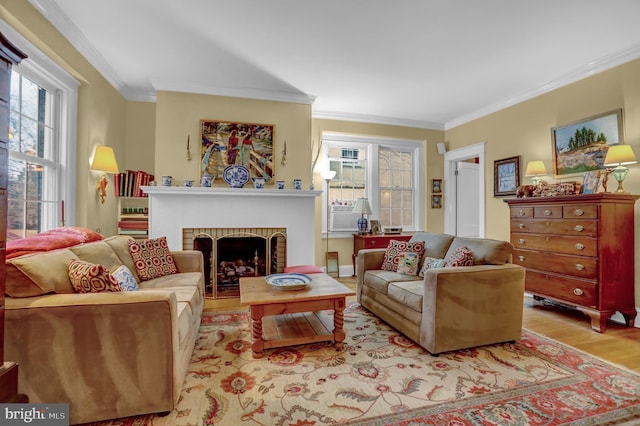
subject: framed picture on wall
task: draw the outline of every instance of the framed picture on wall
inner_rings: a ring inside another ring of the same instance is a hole
[[[266,183],[272,183],[274,174],[273,149],[274,126],[267,124],[242,123],[210,120],[201,120],[200,176],[210,175],[212,181],[222,180],[225,167],[236,164],[242,164],[250,170],[250,178],[264,178]]]
[[[610,145],[624,143],[622,116],[622,108],[551,129],[552,137],[552,147],[554,174],[558,176],[567,175],[602,169],[607,150]]]
[[[432,203],[431,207],[434,208],[438,208],[436,209],[442,208],[442,195],[432,195]]]
[[[442,191],[442,179],[432,179],[432,193],[441,193]]]
[[[515,195],[518,187],[520,186],[520,156],[511,157],[494,161],[494,196],[500,196]]]

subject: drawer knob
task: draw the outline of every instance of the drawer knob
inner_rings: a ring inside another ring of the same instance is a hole
[[[546,216],[550,216],[552,215],[552,211],[548,209],[545,209],[544,211],[544,215]]]
[[[582,232],[584,229],[585,228],[581,225],[576,225],[574,228],[574,230],[578,232]]]
[[[525,210],[521,209],[518,211],[518,215],[521,216],[525,216],[526,214]]]
[[[576,270],[581,271],[585,269],[584,265],[578,263],[578,264],[575,265]]]
[[[578,296],[580,296],[584,294],[583,290],[579,288],[575,288],[573,291],[574,294]]]
[[[522,244],[521,245],[525,243],[525,240],[523,239],[519,239],[518,242],[518,244]]]
[[[526,261],[525,260],[525,257],[521,255],[519,257],[518,255],[518,260],[522,262]]]
[[[580,243],[576,243],[578,244],[575,244],[575,248],[578,250],[582,250],[584,249],[584,245]]]
[[[525,225],[521,223],[517,226],[521,229],[525,228]]]
[[[576,216],[582,216],[584,213],[585,212],[581,209],[578,208],[574,210],[575,217]]]

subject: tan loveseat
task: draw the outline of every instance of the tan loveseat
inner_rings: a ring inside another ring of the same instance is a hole
[[[414,235],[410,241],[425,241],[425,257],[445,259],[458,247],[465,246],[474,253],[474,266],[446,267],[427,270],[423,277],[381,270],[386,249],[370,249],[360,250],[357,257],[357,299],[359,303],[412,340],[433,354],[507,341],[512,341],[521,338],[525,269],[510,262],[512,245],[508,242],[487,239],[463,238],[443,234],[421,232]]]
[[[5,328],[5,358],[19,363],[19,391],[28,395],[32,403],[69,403],[71,424],[150,413],[172,411],[179,397],[197,335],[204,306],[204,282],[203,259],[201,251],[182,251],[172,252],[179,273],[140,282],[128,249],[128,236],[117,236],[64,249],[18,257],[7,262],[7,290]],[[112,272],[124,263],[139,283],[140,291],[75,294],[67,276],[68,261],[75,258],[104,265]]]

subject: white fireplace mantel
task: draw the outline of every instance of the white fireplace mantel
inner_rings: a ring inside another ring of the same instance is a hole
[[[170,250],[182,250],[182,231],[186,228],[287,228],[287,265],[315,264],[315,200],[323,191],[303,190],[252,189],[213,187],[181,187],[143,186],[142,190],[149,195],[149,238],[166,236]]]

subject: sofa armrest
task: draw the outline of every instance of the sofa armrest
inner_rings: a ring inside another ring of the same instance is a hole
[[[5,316],[5,357],[20,364],[19,388],[35,403],[69,403],[73,422],[82,423],[113,417],[115,406],[119,417],[149,412],[172,411],[174,404],[173,380],[166,379],[173,377],[174,359],[178,346],[178,326],[176,297],[172,292],[157,290],[146,290],[137,292],[74,294],[57,294],[21,299],[8,298]]]
[[[364,282],[364,273],[368,270],[377,270],[381,269],[386,249],[360,249],[356,261],[356,272],[358,286],[362,286]]]
[[[173,257],[179,272],[200,272],[204,274],[204,261],[202,252],[198,250],[182,250],[178,251],[172,251],[171,253]]]
[[[519,339],[522,326],[525,268],[514,264],[502,265],[481,265],[465,267],[453,267],[437,268],[426,271],[424,279],[423,314],[420,339],[423,346],[433,354],[461,348]]]

